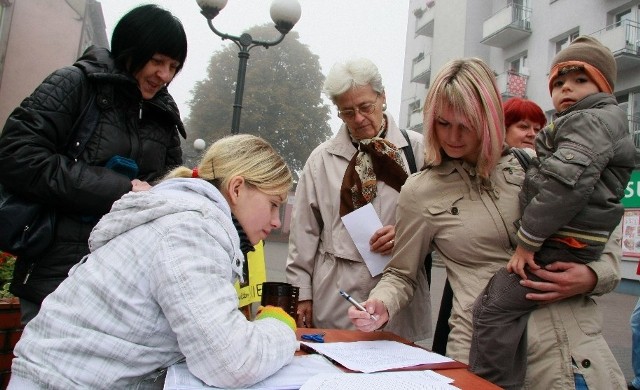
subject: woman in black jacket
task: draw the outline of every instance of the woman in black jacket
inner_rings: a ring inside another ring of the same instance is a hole
[[[112,203],[128,192],[149,189],[152,182],[183,162],[179,136],[187,137],[176,105],[166,88],[183,66],[187,52],[186,34],[180,21],[169,12],[154,5],[136,7],[121,18],[112,33],[112,51],[92,46],[71,66],[56,70],[41,83],[10,115],[0,136],[0,182],[6,189],[27,199],[51,206],[56,211],[56,227],[53,242],[42,254],[18,257],[10,291],[21,299],[22,319],[25,324],[37,314],[42,300],[66,278],[70,268],[89,252],[87,240],[92,229],[100,218],[110,210]]]

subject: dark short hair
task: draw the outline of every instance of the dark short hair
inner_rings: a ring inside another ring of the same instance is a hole
[[[160,53],[180,62],[176,74],[182,69],[187,55],[187,39],[182,23],[168,11],[153,4],[149,4],[134,8],[122,17],[114,28],[111,41],[111,51],[117,67],[130,73],[135,74],[144,67],[154,54]]]

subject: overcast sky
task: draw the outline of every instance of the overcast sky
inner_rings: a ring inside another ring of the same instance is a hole
[[[397,121],[399,116],[403,73],[403,67],[409,0],[299,0],[302,10],[301,20],[293,27],[299,33],[301,42],[308,45],[311,51],[319,56],[322,73],[326,75],[333,64],[354,57],[365,57],[371,59],[378,66],[386,89],[388,110]],[[188,38],[188,56],[183,70],[170,85],[170,91],[180,108],[183,119],[189,112],[187,103],[191,98],[191,91],[195,83],[206,76],[206,68],[213,53],[228,45],[230,41],[224,41],[210,30],[195,0],[165,0],[143,1],[99,0],[102,5],[109,39],[113,28],[121,16],[139,4],[155,3],[170,11],[182,21]],[[213,21],[217,30],[237,37],[254,25],[272,23],[269,12],[271,0],[228,0],[227,5]],[[336,131],[340,123],[335,117],[336,111],[332,105],[332,131]],[[255,56],[258,51],[266,49],[256,46],[250,52],[250,56]],[[273,39],[280,34],[274,29]],[[247,84],[251,83],[251,79],[245,79]],[[259,37],[267,40],[272,37]]]

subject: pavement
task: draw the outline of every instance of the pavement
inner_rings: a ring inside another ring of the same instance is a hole
[[[603,334],[624,374],[626,380],[630,381],[633,377],[631,365],[631,334],[629,322],[629,317],[638,299],[637,296],[614,292],[594,298],[599,307],[605,321],[603,325]],[[286,282],[284,270],[287,254],[287,243],[275,242],[266,242],[265,247],[265,255],[267,266],[267,281]],[[435,328],[444,282],[446,276],[444,268],[435,262],[432,272],[432,285],[431,289],[433,326]],[[428,348],[431,348],[431,340],[427,339],[417,343]]]

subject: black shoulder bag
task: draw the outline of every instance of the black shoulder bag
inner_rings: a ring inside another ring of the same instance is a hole
[[[56,218],[55,210],[46,205],[27,200],[20,196],[11,193],[0,184],[0,250],[21,257],[33,258],[43,253],[52,242],[54,237]],[[84,149],[87,142],[95,130],[99,117],[99,111],[95,104],[95,93],[92,93],[88,102],[73,126],[67,147],[67,155],[76,161]]]

